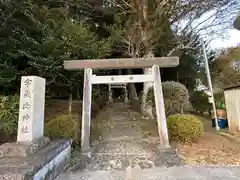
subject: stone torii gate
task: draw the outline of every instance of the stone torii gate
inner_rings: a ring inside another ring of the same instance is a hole
[[[163,96],[161,79],[159,67],[164,68],[177,66],[179,63],[179,57],[154,57],[152,58],[132,58],[110,59],[105,59],[83,60],[70,60],[64,61],[64,68],[67,70],[77,70],[84,69],[84,84],[83,95],[82,118],[81,146],[82,150],[87,150],[90,146],[90,142],[89,140],[90,136],[91,114],[92,86],[92,84],[113,84],[140,83],[153,82],[156,110],[158,129],[160,140],[160,148],[169,148],[169,141],[166,120],[165,110]],[[152,67],[152,74],[130,75],[104,76],[97,76],[92,74],[92,69],[116,69],[149,68]]]

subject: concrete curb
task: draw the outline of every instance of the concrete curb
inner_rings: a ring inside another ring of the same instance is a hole
[[[220,133],[220,135],[232,140],[236,141],[236,142],[240,143],[240,138],[238,137],[225,132],[218,132],[219,135]]]

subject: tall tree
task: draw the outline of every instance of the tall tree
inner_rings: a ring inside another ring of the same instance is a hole
[[[212,72],[213,82],[215,86],[215,87],[223,89],[227,87],[240,85],[240,66],[239,62],[240,58],[240,47],[233,47],[231,48],[223,49],[219,57],[213,61],[212,62],[211,64],[212,68]]]
[[[210,30],[213,24],[206,24],[207,20],[196,23],[204,13],[214,10],[214,15],[218,14],[218,16],[211,16],[216,17],[211,21],[215,23],[214,26],[219,25],[222,21],[222,25],[227,22],[217,17],[221,14],[223,18],[223,7],[233,7],[237,1],[223,0],[206,0],[202,1],[194,0],[189,1],[153,0],[120,0],[118,1],[113,1],[114,7],[119,9],[121,15],[124,15],[124,23],[120,23],[124,27],[121,36],[121,38],[128,48],[129,46],[128,52],[134,52],[134,55],[139,56],[145,56],[150,57],[157,53],[155,51],[161,51],[161,56],[170,56],[174,55],[181,56],[185,50],[194,48],[195,43],[198,37],[197,35],[203,35],[203,33],[208,27]],[[142,98],[143,111],[147,111],[145,102],[148,89],[152,86],[147,82],[144,86],[143,100]],[[164,42],[160,42],[165,45],[159,46],[159,42],[166,34],[168,38]],[[151,73],[150,69],[146,69],[144,73]],[[150,108],[148,108],[148,115],[152,112]],[[161,47],[161,49],[155,47]]]
[[[47,89],[50,90],[55,87],[62,87],[62,91],[66,90],[67,91],[81,87],[82,74],[78,73],[66,72],[62,66],[64,59],[77,58],[83,59],[86,58],[95,58],[107,55],[110,48],[110,44],[108,39],[100,39],[95,33],[90,31],[90,27],[81,21],[77,21],[72,19],[69,13],[68,4],[64,4],[63,1],[56,1],[52,3],[38,0],[40,1],[2,1],[0,5],[2,12],[0,17],[2,23],[0,26],[1,40],[0,44],[1,50],[0,65],[0,78],[2,87],[1,89],[5,92],[18,89],[21,75],[36,75],[44,77],[47,79]]]

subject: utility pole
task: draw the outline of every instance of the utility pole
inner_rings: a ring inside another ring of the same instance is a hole
[[[209,89],[211,94],[212,102],[213,109],[214,113],[215,122],[216,126],[216,130],[219,131],[220,129],[218,123],[216,108],[214,96],[213,91],[211,79],[209,67],[207,54],[205,46],[206,45],[202,42],[203,51],[204,57],[205,67],[208,83]]]

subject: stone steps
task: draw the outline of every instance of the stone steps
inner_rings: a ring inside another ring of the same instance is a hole
[[[91,163],[89,167],[88,165],[88,169],[95,170],[123,170],[127,168],[129,166],[138,166],[144,169],[152,168],[157,167],[169,167],[177,165],[182,165],[184,162],[180,159],[176,158],[176,154],[173,153],[171,154],[164,153],[160,154],[147,154],[143,151],[142,154],[138,153],[138,154],[131,153],[127,154],[115,153],[117,154],[110,154],[104,153],[94,154],[91,158]]]
[[[102,143],[101,146],[95,149],[92,149],[91,157],[87,157],[86,155],[80,153],[72,162],[71,166],[68,170],[68,172],[73,172],[87,170],[93,171],[100,170],[123,170],[130,166],[138,166],[144,169],[158,167],[165,167],[180,166],[184,165],[184,161],[178,155],[178,151],[170,149],[168,150],[160,150],[156,147],[151,149],[146,149],[146,147],[137,146],[133,147],[129,146],[125,144],[121,148],[115,145],[117,144]]]
[[[183,165],[184,163],[182,159],[177,156],[177,152],[174,150],[162,151],[158,148],[159,144],[159,139],[143,139],[142,129],[137,121],[129,120],[129,113],[125,112],[126,108],[122,108],[122,112],[118,112],[120,107],[122,107],[122,103],[114,108],[111,114],[112,120],[109,124],[109,128],[107,128],[103,134],[103,139],[94,145],[91,149],[91,158],[81,156],[84,154],[79,155],[72,160],[72,165],[67,172],[73,172],[87,170],[91,171],[106,170],[123,170],[130,166],[138,166],[143,169],[147,168],[160,167],[168,167],[176,165]],[[145,121],[140,123],[146,123]]]
[[[160,167],[148,169],[144,169],[134,168],[122,171],[86,171],[74,173],[66,173],[59,176],[57,180],[100,180],[98,179],[105,180],[239,180],[240,174],[240,167],[196,167],[185,166],[181,167],[174,167],[168,168]]]

